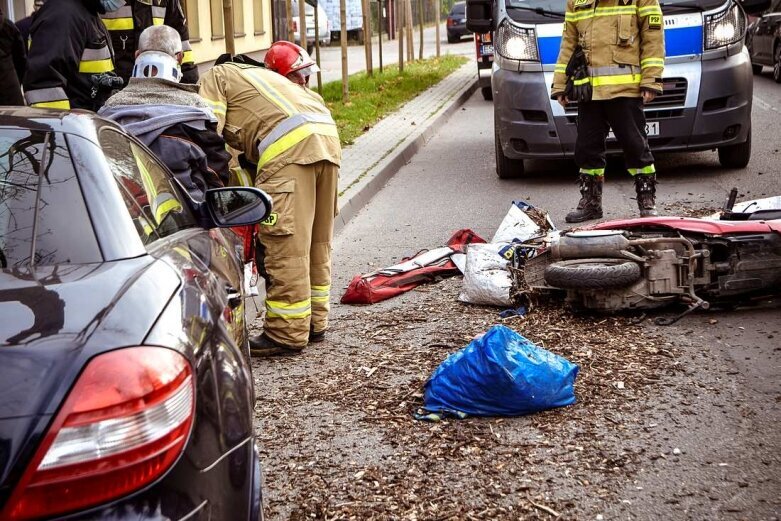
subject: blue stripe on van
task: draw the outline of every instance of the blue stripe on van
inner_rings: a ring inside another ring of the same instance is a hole
[[[665,30],[665,48],[667,57],[671,57],[684,55],[701,54],[703,37],[702,30],[702,26],[681,28]],[[558,57],[560,45],[561,37],[556,36],[554,37],[538,37],[538,45],[542,64],[555,64]]]

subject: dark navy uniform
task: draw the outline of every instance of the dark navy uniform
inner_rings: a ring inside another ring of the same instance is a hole
[[[101,17],[111,36],[115,57],[116,73],[127,82],[132,73],[139,36],[145,29],[153,25],[167,25],[175,29],[181,37],[184,56],[182,63],[182,83],[198,83],[198,73],[189,39],[189,34],[184,13],[179,0],[125,0],[126,5],[115,11],[103,14]]]
[[[30,106],[66,109],[79,108],[96,111],[110,95],[109,91],[96,88],[93,82],[93,76],[114,71],[113,54],[108,33],[98,15],[102,11],[99,0],[58,0],[45,3],[37,13],[31,29],[31,42],[28,57],[28,67],[24,82],[25,97]]]

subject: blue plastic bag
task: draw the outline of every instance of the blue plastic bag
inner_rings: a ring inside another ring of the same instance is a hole
[[[447,358],[437,369],[425,384],[424,410],[415,415],[419,419],[436,420],[443,416],[462,418],[467,415],[482,416],[518,416],[575,403],[574,384],[579,367],[565,359],[537,346],[516,332],[504,326],[494,326],[482,337],[473,341],[465,348]]]

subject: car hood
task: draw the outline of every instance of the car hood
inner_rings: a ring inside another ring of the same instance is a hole
[[[142,342],[180,284],[175,271],[167,264],[150,256],[145,256],[134,259],[87,265],[63,265],[30,269],[0,269],[0,406],[0,505],[7,488],[9,471],[28,440],[35,439],[47,425],[87,360],[96,354],[116,347],[137,345]]]

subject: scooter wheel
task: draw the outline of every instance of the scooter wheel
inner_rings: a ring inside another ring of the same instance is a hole
[[[602,258],[592,258],[590,259],[577,259],[560,261],[550,264],[546,269],[544,275],[545,280],[549,285],[564,289],[609,289],[626,287],[638,281],[642,274],[640,265],[635,262],[622,259]]]

